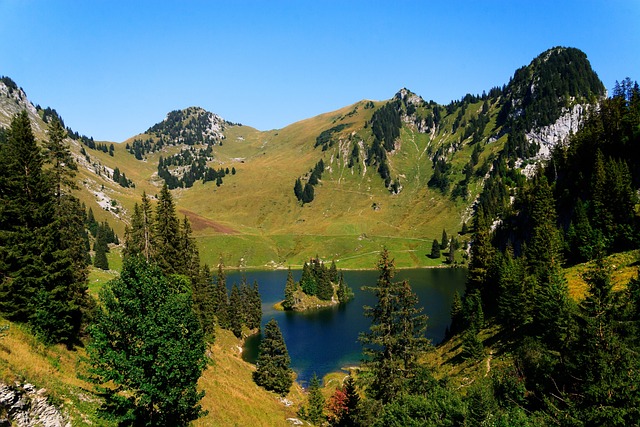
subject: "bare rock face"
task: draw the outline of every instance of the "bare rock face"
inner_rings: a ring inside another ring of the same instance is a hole
[[[9,84],[7,82],[0,80],[0,126],[8,127],[15,115],[26,109],[32,123],[36,132],[43,131],[40,125],[39,117],[36,108],[28,99],[26,94],[23,89],[18,87],[12,81],[8,80]]]
[[[540,162],[550,159],[553,148],[557,145],[567,142],[570,134],[575,134],[579,129],[583,122],[586,111],[586,106],[579,104],[575,104],[572,108],[565,111],[553,124],[527,132],[525,136],[528,142],[538,144],[539,148],[537,155],[533,158],[534,162],[528,165],[523,169],[523,173],[530,178],[535,171],[536,165]]]
[[[48,403],[44,388],[37,391],[36,387],[30,384],[22,384],[17,383],[13,386],[9,386],[4,384],[0,384],[0,414],[5,414],[0,419],[0,426],[6,425],[24,427],[71,427],[71,423],[66,416],[62,415],[56,407]]]

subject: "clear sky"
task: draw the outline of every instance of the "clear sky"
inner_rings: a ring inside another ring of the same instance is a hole
[[[572,46],[584,51],[607,88],[627,76],[640,81],[640,0],[527,1],[523,0],[485,1],[322,0],[258,1],[24,0],[0,0],[0,75],[9,76],[25,89],[32,102],[57,109],[69,127],[98,140],[123,141],[162,120],[172,110],[198,105],[229,120],[265,130],[277,128],[366,99],[385,100],[405,86],[428,100],[444,103],[507,83],[517,68],[527,64],[540,53],[554,46]]]

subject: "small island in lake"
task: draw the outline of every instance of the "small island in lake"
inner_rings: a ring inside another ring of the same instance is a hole
[[[295,282],[290,269],[285,286],[285,299],[276,304],[276,308],[284,310],[302,311],[319,308],[332,306],[345,303],[352,299],[354,295],[352,290],[344,281],[343,273],[338,273],[334,260],[328,269],[323,262],[316,257],[309,262],[304,264],[300,282]]]

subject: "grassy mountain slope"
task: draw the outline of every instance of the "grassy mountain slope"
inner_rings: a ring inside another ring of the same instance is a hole
[[[97,416],[96,411],[100,404],[100,398],[95,393],[92,384],[85,380],[86,368],[85,353],[82,347],[71,352],[63,346],[44,346],[20,325],[11,323],[6,335],[0,339],[0,382],[11,385],[15,382],[34,384],[38,389],[45,389],[45,394],[53,404],[68,415],[72,425],[110,426],[114,424]],[[242,344],[230,331],[218,330],[216,334],[216,342],[210,350],[210,364],[204,372],[199,382],[199,389],[206,391],[200,405],[209,413],[195,422],[195,426],[221,426],[238,425],[269,426],[288,425],[285,418],[294,417],[297,405],[304,400],[301,388],[296,383],[287,397],[295,406],[287,407],[277,396],[255,385],[251,377],[254,366],[242,360],[239,351]]]
[[[403,88],[391,101],[364,101],[274,130],[262,132],[250,127],[229,123],[199,108],[169,113],[166,120],[121,144],[114,144],[113,156],[98,150],[85,149],[88,161],[80,153],[81,143],[70,141],[81,163],[78,179],[82,186],[78,195],[100,220],[108,220],[120,235],[143,191],[152,196],[158,193],[163,181],[157,174],[160,157],[167,158],[188,149],[211,149],[205,164],[214,169],[235,169],[237,173],[226,175],[222,183],[196,181],[192,187],[172,190],[180,213],[190,217],[204,262],[215,265],[222,256],[226,265],[264,268],[268,266],[299,266],[315,254],[326,260],[335,259],[340,268],[372,268],[381,247],[386,246],[395,254],[398,267],[440,265],[442,261],[429,259],[433,238],[439,240],[443,229],[453,237],[470,217],[470,209],[496,159],[515,130],[533,131],[558,119],[577,103],[595,102],[604,90],[583,53],[576,49],[554,48],[540,55],[531,64],[518,70],[509,84],[481,96],[468,95],[445,106],[426,101]],[[301,204],[292,191],[297,178],[305,184],[317,162],[322,159],[325,168],[311,203]],[[136,157],[125,148],[136,141],[148,141],[157,148]],[[122,188],[109,177],[116,166],[135,184],[135,188]],[[510,161],[524,160],[536,152],[537,145],[514,151]],[[38,138],[44,138],[45,123],[34,115]],[[523,111],[537,119],[530,123],[519,120]],[[396,113],[393,123],[383,114],[385,109]],[[179,177],[186,167],[171,167],[172,173]],[[376,145],[385,147],[382,156],[374,154]],[[394,137],[379,136],[381,129]],[[11,113],[0,119],[6,125]],[[386,181],[380,165],[386,166]]]

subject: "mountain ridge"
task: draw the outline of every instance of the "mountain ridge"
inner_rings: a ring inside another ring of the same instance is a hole
[[[171,183],[179,209],[191,216],[215,223],[216,227],[201,227],[195,234],[206,261],[214,264],[222,255],[230,266],[301,265],[304,259],[318,254],[325,259],[342,259],[342,269],[375,265],[373,254],[383,245],[398,244],[399,266],[427,266],[441,263],[428,258],[432,241],[445,229],[451,234],[459,232],[501,155],[517,163],[515,170],[531,171],[571,131],[575,132],[585,113],[605,90],[582,51],[571,48],[551,48],[517,71],[509,83],[478,95],[469,94],[447,105],[439,105],[403,88],[386,101],[363,100],[337,110],[296,122],[281,129],[262,131],[228,121],[197,106],[169,112],[165,119],[121,144],[114,144],[113,156],[101,150],[88,150],[76,141],[70,141],[77,156],[83,156],[90,172],[82,171],[81,184],[92,186],[92,194],[83,198],[87,206],[96,206],[95,199],[104,195],[102,217],[115,221],[114,228],[121,234],[141,191],[153,196],[164,182]],[[293,192],[296,180],[314,187],[312,200],[302,204]],[[121,188],[112,178],[117,166],[136,188]],[[553,103],[553,114],[539,114],[539,109]],[[215,230],[235,229],[233,236]],[[583,79],[579,82],[566,82],[567,77]],[[323,170],[311,173],[320,163]]]

